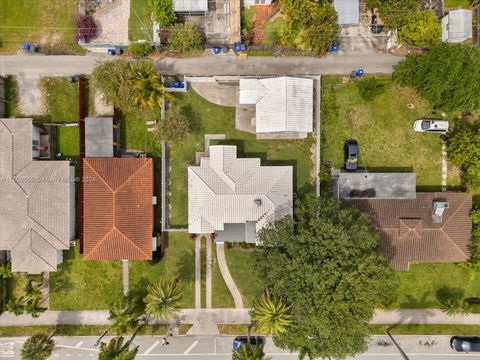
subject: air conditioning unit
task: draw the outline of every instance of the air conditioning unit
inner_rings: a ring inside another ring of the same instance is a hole
[[[75,240],[71,240],[70,243],[70,247],[75,247],[76,245],[76,241]]]

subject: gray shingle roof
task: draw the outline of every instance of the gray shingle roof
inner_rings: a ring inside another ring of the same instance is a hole
[[[68,249],[70,237],[70,187],[74,185],[68,181],[70,176],[70,167],[68,161],[32,161],[32,119],[0,119],[0,250],[11,250],[12,270],[18,272],[38,273],[46,271],[56,271],[58,250]]]
[[[453,43],[457,43],[462,42],[472,37],[472,11],[464,9],[460,9],[456,10],[451,10],[442,20],[442,41]]]
[[[293,202],[293,170],[291,166],[261,166],[259,158],[237,158],[237,151],[236,146],[210,146],[209,157],[201,157],[200,166],[188,166],[188,229],[190,233],[211,233],[225,230],[225,224],[241,224],[250,221],[257,223],[255,228],[257,232],[268,223],[279,219],[288,214],[292,214]]]
[[[286,132],[301,132],[308,133],[313,131],[313,78],[282,77],[259,79],[240,79],[240,86],[239,105],[256,105],[256,111],[255,120],[256,122],[256,133],[263,133]]]
[[[113,118],[85,118],[85,157],[113,157],[114,153],[113,136]]]

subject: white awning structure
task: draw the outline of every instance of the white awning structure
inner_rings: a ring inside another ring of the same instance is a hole
[[[207,12],[208,10],[208,0],[173,0],[173,7],[175,12]]]
[[[359,0],[333,0],[333,4],[338,16],[337,23],[340,25],[359,25]]]
[[[460,9],[450,11],[447,16],[442,19],[442,41],[452,43],[458,43],[463,42],[472,37],[472,10]]]

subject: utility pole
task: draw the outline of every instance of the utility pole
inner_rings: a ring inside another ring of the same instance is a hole
[[[389,336],[389,337],[397,348],[400,353],[405,360],[410,360],[403,350],[401,348],[397,342],[395,340],[390,333],[388,329],[384,329],[386,330],[384,331],[387,336]]]

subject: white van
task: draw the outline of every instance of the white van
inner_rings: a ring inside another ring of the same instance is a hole
[[[449,124],[447,120],[425,119],[419,119],[414,122],[413,127],[414,131],[419,132],[441,133],[445,133],[448,132],[449,126]]]

